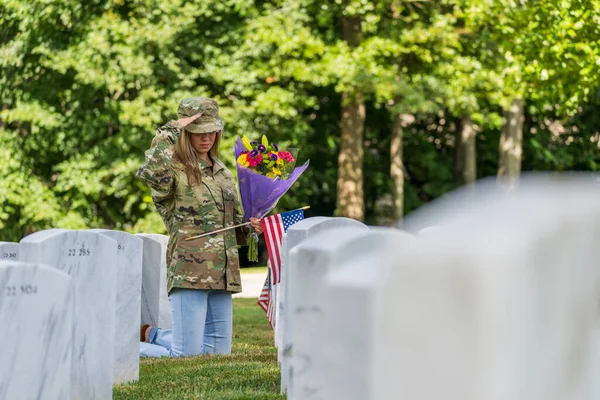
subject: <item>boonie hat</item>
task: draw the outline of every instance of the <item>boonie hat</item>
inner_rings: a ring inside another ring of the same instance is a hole
[[[181,127],[192,133],[205,133],[223,130],[224,126],[224,122],[218,113],[218,105],[216,101],[210,98],[196,97],[184,99],[179,102],[178,113],[179,120],[177,121]]]

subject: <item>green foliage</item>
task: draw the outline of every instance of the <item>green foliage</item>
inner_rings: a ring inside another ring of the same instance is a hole
[[[221,153],[226,164],[233,169],[233,144],[238,134],[258,139],[264,134],[283,146],[300,148],[299,163],[311,159],[311,166],[280,202],[279,211],[311,204],[307,215],[334,215],[342,93],[359,91],[365,96],[367,108],[365,135],[365,200],[368,222],[377,221],[379,202],[391,193],[389,150],[392,118],[399,113],[411,115],[414,121],[405,127],[406,212],[458,186],[452,170],[457,123],[468,114],[478,127],[477,158],[478,176],[495,175],[503,108],[515,97],[522,97],[526,105],[523,170],[597,170],[600,159],[598,143],[599,34],[600,0],[575,1],[477,0],[339,0],[328,2],[313,0],[203,0],[162,2],[154,0],[0,0],[0,239],[16,241],[32,231],[52,227],[76,228],[103,227],[138,232],[164,232],[163,223],[154,211],[148,189],[133,177],[157,127],[173,118],[180,98],[204,95],[218,100],[227,127]],[[342,17],[361,19],[361,43],[351,47],[342,37]]]

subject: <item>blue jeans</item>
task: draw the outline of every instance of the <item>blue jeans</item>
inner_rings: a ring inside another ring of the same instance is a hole
[[[169,297],[172,316],[172,330],[164,330],[153,326],[149,332],[148,343],[140,342],[140,357],[171,357],[192,356],[202,354],[231,354],[232,334],[232,293],[220,290],[173,289]]]

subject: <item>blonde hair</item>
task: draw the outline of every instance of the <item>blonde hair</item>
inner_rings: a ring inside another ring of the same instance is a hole
[[[178,161],[182,163],[184,167],[184,171],[187,177],[189,186],[193,186],[202,183],[202,173],[199,167],[199,162],[200,160],[198,152],[194,149],[191,143],[190,136],[193,134],[182,128],[174,148],[174,155]],[[208,154],[213,161],[218,160],[219,149],[222,131],[219,131],[216,135],[215,140]]]

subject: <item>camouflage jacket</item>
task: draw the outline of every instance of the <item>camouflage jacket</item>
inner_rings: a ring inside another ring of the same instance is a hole
[[[201,162],[202,182],[192,187],[188,185],[187,177],[183,170],[183,165],[173,159],[173,145],[178,135],[178,131],[173,121],[158,129],[151,148],[145,153],[145,160],[136,175],[150,186],[154,203],[166,226],[169,236],[169,243],[167,253],[167,284],[169,293],[173,288],[226,290],[232,292],[241,292],[241,283],[237,243],[242,244],[245,239],[244,231],[234,229],[188,241],[183,240],[188,237],[230,226],[243,222],[243,218],[238,209],[239,205],[235,182],[231,173],[220,160],[216,160],[212,168]]]

